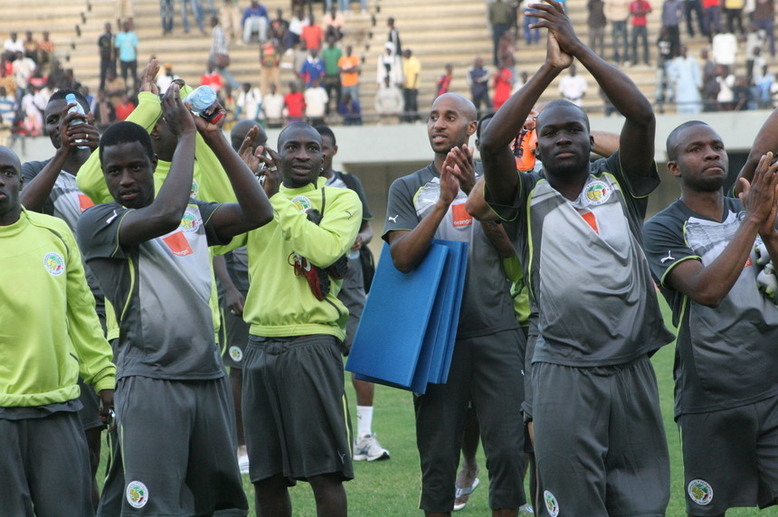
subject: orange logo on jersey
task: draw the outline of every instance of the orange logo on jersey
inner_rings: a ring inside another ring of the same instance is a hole
[[[473,218],[467,211],[464,203],[459,203],[461,204],[451,205],[452,211],[453,227],[463,227],[467,226],[472,225]]]
[[[183,232],[177,230],[176,232],[162,238],[162,239],[172,252],[177,256],[184,256],[192,254],[193,251]]]
[[[588,211],[581,214],[582,217],[597,234],[599,234],[598,225],[596,219],[594,212]]]
[[[746,264],[745,262],[744,268],[748,267],[753,266],[753,262],[750,256],[747,259]]]
[[[87,196],[83,194],[79,194],[78,197],[79,199],[80,211],[83,212],[87,209],[93,206],[94,206],[94,204],[91,199]]]

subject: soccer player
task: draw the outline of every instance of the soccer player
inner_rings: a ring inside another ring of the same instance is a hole
[[[0,354],[3,358],[0,370],[0,449],[3,453],[0,469],[0,515],[36,515],[43,517],[64,515],[93,516],[89,457],[84,432],[77,412],[80,408],[78,376],[99,392],[101,403],[100,413],[104,421],[112,408],[115,373],[111,349],[104,337],[95,309],[95,303],[86,281],[78,246],[66,223],[57,218],[28,211],[19,203],[23,181],[19,159],[11,149],[0,147],[0,302],[3,308],[0,312]]]
[[[465,201],[476,180],[476,167],[467,143],[477,126],[475,105],[459,94],[448,93],[435,98],[427,123],[428,136],[435,158],[427,167],[395,181],[390,188],[384,238],[390,244],[393,263],[402,272],[412,271],[425,256],[434,238],[469,242],[469,255],[466,285],[448,381],[444,384],[430,384],[425,394],[415,397],[417,443],[422,468],[422,493],[420,507],[429,516],[446,515],[452,511],[455,498],[455,478],[468,403],[472,402],[480,423],[481,433],[490,473],[490,505],[493,515],[516,515],[519,507],[526,502],[522,487],[523,455],[523,428],[520,408],[523,397],[522,359],[520,350],[525,342],[514,314],[509,285],[501,266],[501,258],[481,225],[465,209]]]
[[[286,127],[278,136],[278,152],[268,150],[268,156],[258,155],[266,165],[264,187],[269,194],[274,213],[274,221],[241,237],[240,244],[248,246],[250,286],[244,309],[244,318],[250,325],[250,334],[243,361],[243,415],[250,466],[250,478],[255,487],[257,514],[283,517],[292,515],[288,487],[301,480],[309,482],[314,493],[318,515],[339,517],[347,515],[347,501],[343,482],[353,478],[350,436],[340,344],[344,338],[348,311],[337,297],[341,284],[342,272],[338,266],[346,260],[345,255],[355,242],[362,220],[361,204],[357,195],[349,189],[325,187],[325,179],[320,177],[323,168],[322,140],[317,130],[299,121]]]
[[[179,98],[179,84],[173,83],[162,100],[163,117],[177,143],[166,180],[156,196],[154,182],[155,157],[149,135],[143,127],[127,122],[112,125],[102,137],[99,153],[105,180],[115,202],[98,205],[86,211],[78,221],[79,241],[86,258],[117,313],[121,330],[117,351],[118,379],[116,400],[125,480],[125,499],[121,514],[194,515],[230,510],[233,515],[247,515],[248,508],[235,456],[234,421],[228,383],[215,339],[209,302],[212,290],[208,245],[225,245],[234,236],[260,226],[272,219],[272,210],[256,180],[224,136],[220,128],[192,115]],[[194,164],[195,134],[198,130],[223,164],[239,203],[209,203],[190,198]]]
[[[645,213],[646,197],[660,182],[653,160],[655,121],[650,103],[627,76],[601,59],[578,39],[562,6],[553,0],[531,6],[538,21],[531,26],[549,29],[546,61],[532,77],[496,114],[480,138],[488,202],[499,215],[510,222],[505,227],[516,245],[530,290],[531,303],[538,312],[537,331],[531,374],[535,446],[543,502],[548,515],[663,515],[669,498],[669,462],[660,411],[656,381],[648,356],[673,338],[663,324],[648,265],[641,247],[641,220]],[[571,102],[562,100],[549,103],[537,117],[538,157],[543,162],[543,173],[517,174],[514,157],[508,147],[539,97],[575,57],[591,74],[626,119],[620,135],[620,151],[589,166],[592,143],[587,115]]]
[[[74,90],[57,90],[50,98],[44,112],[44,123],[51,142],[56,151],[53,157],[47,160],[26,162],[22,166],[22,174],[25,184],[21,197],[21,203],[29,211],[40,212],[60,218],[66,222],[71,231],[75,232],[77,220],[85,209],[93,205],[90,199],[77,188],[75,175],[99,143],[98,131],[84,115],[77,113],[68,113],[70,106],[66,100],[67,94],[73,94],[85,113],[89,114],[89,104],[82,94]],[[100,438],[104,425],[99,414],[99,399],[94,389],[79,382],[81,388],[80,399],[83,406],[79,413],[89,447],[93,484],[93,502],[96,508],[99,500],[99,493],[95,477],[100,459]],[[88,283],[95,298],[98,317],[105,329],[105,308],[104,297],[92,273],[85,267]]]
[[[330,128],[325,126],[318,126],[314,128],[319,132],[322,138],[323,169],[322,176],[326,178],[326,186],[349,188],[358,194],[362,207],[362,222],[356,239],[349,252],[348,269],[338,296],[349,311],[349,315],[343,347],[345,355],[349,352],[365,305],[366,297],[362,264],[360,258],[361,249],[367,246],[372,239],[373,233],[370,223],[372,217],[361,181],[356,176],[333,170],[332,161],[338,150],[337,142],[334,134]],[[375,387],[373,383],[356,379],[352,373],[351,379],[356,395],[356,402],[358,431],[354,440],[353,461],[374,461],[390,459],[390,452],[382,447],[372,429],[373,405]]]
[[[778,258],[778,232],[776,228],[776,193],[778,170],[772,151],[762,156],[754,171],[753,163],[741,176],[739,199],[724,196],[729,159],[721,138],[713,128],[700,121],[689,121],[675,128],[667,138],[668,171],[680,181],[681,197],[645,224],[645,247],[652,271],[672,309],[678,329],[675,369],[675,417],[681,431],[686,507],[689,516],[723,516],[730,507],[775,505],[778,495],[778,467],[774,453],[778,444],[778,352],[773,347],[778,340],[778,308],[775,303],[776,281],[773,266]],[[775,141],[775,116],[771,117],[759,136]],[[763,150],[758,138],[753,148]]]

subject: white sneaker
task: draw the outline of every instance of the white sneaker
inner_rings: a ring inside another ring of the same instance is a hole
[[[353,461],[375,461],[389,459],[390,455],[389,451],[383,448],[378,441],[375,434],[371,434],[360,437],[354,444],[354,448]]]
[[[525,504],[525,505],[520,506],[518,515],[521,516],[529,516],[534,515],[534,511],[533,507],[529,504]]]
[[[241,474],[249,474],[249,459],[247,455],[246,446],[238,446],[237,458],[238,462],[239,470]]]

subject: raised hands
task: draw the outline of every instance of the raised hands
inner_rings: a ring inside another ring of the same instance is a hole
[[[93,123],[94,119],[91,113],[87,116],[77,112],[69,113],[68,111],[77,104],[71,102],[60,114],[58,128],[60,143],[59,149],[65,152],[69,152],[80,147],[88,147],[92,152],[98,147],[100,138],[98,130],[94,127]],[[71,125],[72,121],[77,121],[77,123]]]
[[[557,45],[556,46],[560,51],[560,55],[555,56],[557,63],[561,65],[565,63],[567,59],[564,54],[571,56],[575,54],[576,49],[583,45],[577,36],[569,19],[561,3],[551,0],[544,0],[545,3],[531,3],[526,6],[532,10],[525,10],[525,16],[537,17],[537,21],[531,24],[529,28],[547,28],[555,41]],[[549,38],[549,54],[547,59],[551,59],[551,38]],[[570,65],[568,63],[562,69]]]
[[[173,134],[177,137],[187,133],[196,131],[194,116],[184,104],[179,95],[180,85],[174,82],[163,96],[161,101],[163,116]]]
[[[140,84],[139,91],[144,92],[144,91],[152,93],[156,95],[160,93],[159,89],[156,83],[156,77],[159,71],[159,61],[155,58],[151,58],[146,66],[142,71],[140,75]]]
[[[475,183],[475,167],[472,150],[469,146],[463,145],[460,147],[456,147],[450,150],[443,165],[443,169],[448,169],[448,172],[457,180],[459,188],[468,195],[472,190]]]
[[[738,180],[742,189],[738,196],[742,203],[747,216],[752,218],[760,223],[759,234],[763,236],[771,235],[775,230],[778,196],[778,162],[774,162],[774,156],[772,152],[768,152],[761,157],[751,182],[742,177]]]

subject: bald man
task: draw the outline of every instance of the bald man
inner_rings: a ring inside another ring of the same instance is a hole
[[[484,447],[490,472],[489,504],[494,516],[514,516],[525,500],[522,486],[523,454],[523,428],[520,408],[523,397],[522,359],[520,351],[525,343],[515,317],[507,279],[501,267],[501,258],[484,231],[482,224],[467,213],[465,203],[480,171],[474,163],[468,141],[476,129],[476,109],[472,102],[458,94],[446,93],[435,100],[427,121],[428,135],[434,158],[428,166],[394,182],[390,188],[384,238],[390,244],[393,263],[401,271],[410,272],[423,260],[434,238],[468,242],[468,272],[455,346],[447,384],[429,384],[425,394],[415,396],[417,440],[422,470],[422,494],[420,506],[428,516],[448,515],[452,511],[455,498],[455,480],[467,406],[471,399],[480,421]]]

